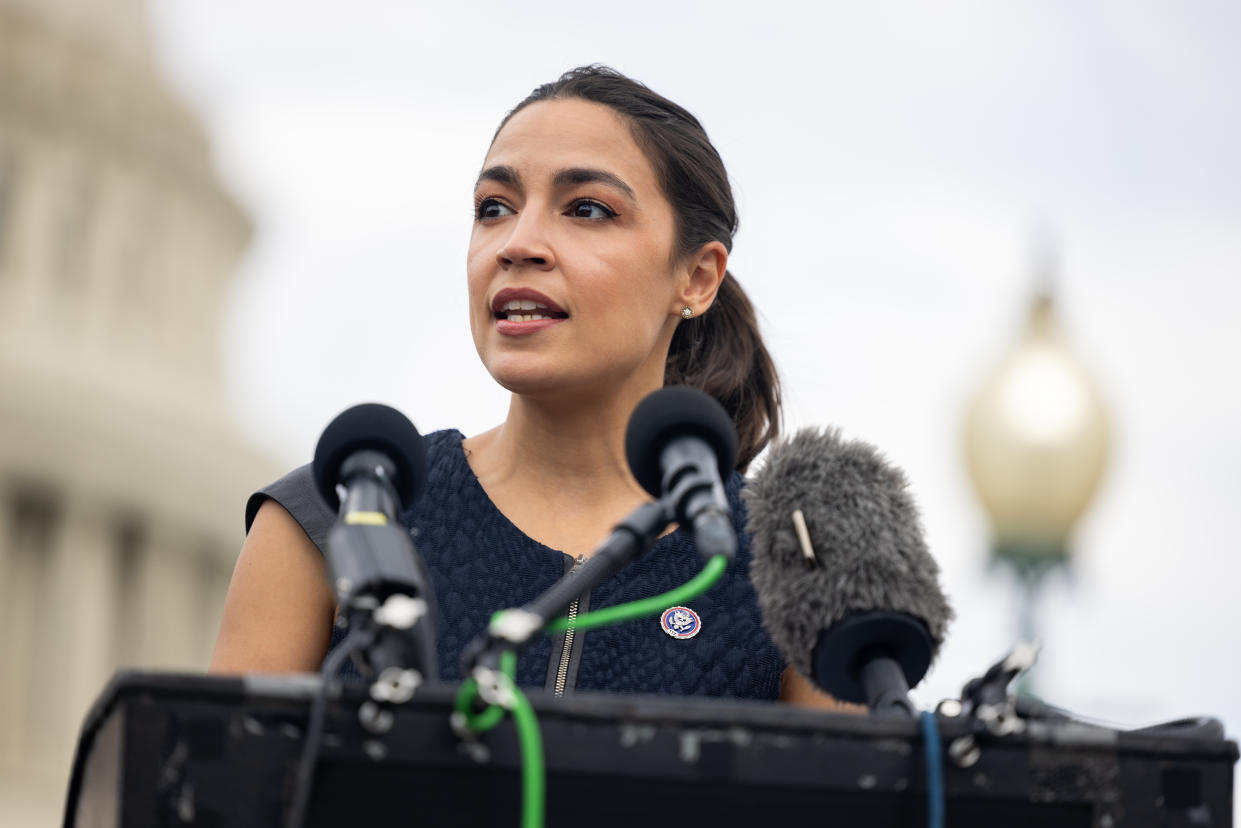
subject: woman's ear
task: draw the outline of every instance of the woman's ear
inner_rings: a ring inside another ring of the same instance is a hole
[[[723,280],[727,267],[728,251],[720,241],[711,241],[704,245],[686,261],[684,273],[686,277],[678,296],[678,305],[672,312],[680,314],[684,308],[689,307],[695,316],[704,313],[712,304]]]

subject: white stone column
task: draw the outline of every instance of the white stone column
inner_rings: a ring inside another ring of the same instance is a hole
[[[49,744],[54,754],[48,758],[67,769],[86,710],[104,688],[115,667],[118,598],[115,517],[98,504],[71,497],[55,536],[51,564],[51,599],[47,637],[39,654],[46,660],[40,672],[47,682],[49,709],[55,711],[55,720],[50,723]]]
[[[224,605],[231,576],[231,569],[222,562],[223,556],[214,552],[204,563],[206,578],[204,585],[205,595],[204,629],[202,631],[203,665],[208,664],[213,651],[224,609]]]
[[[6,586],[10,572],[10,550],[13,540],[12,536],[13,528],[13,506],[9,489],[0,482],[0,601],[8,597]]]
[[[153,530],[150,543],[139,565],[138,603],[141,632],[139,654],[141,664],[145,667],[193,671],[202,671],[206,666],[201,654],[202,625],[209,622],[202,617],[200,571],[196,564],[193,541],[185,536],[184,532],[169,526],[158,526]]]
[[[0,584],[0,619],[3,623],[3,634],[0,638],[0,686],[4,702],[0,706],[0,759],[8,766],[22,767],[31,761],[31,746],[36,742],[37,724],[30,715],[40,700],[35,691],[38,681],[34,673],[37,649],[41,644],[40,626],[41,610],[45,600],[46,560],[40,547],[42,536],[28,518],[22,523],[14,512],[7,542],[6,568],[4,580]]]
[[[12,496],[8,488],[0,488],[0,621],[3,625],[4,634],[0,635],[0,767],[15,763],[17,757],[13,755],[18,702],[20,673],[16,672],[15,643],[15,631],[13,627],[13,611],[17,593],[18,566]]]

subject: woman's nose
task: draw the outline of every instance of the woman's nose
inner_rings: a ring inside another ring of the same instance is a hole
[[[528,210],[518,214],[512,228],[512,232],[497,252],[497,262],[504,268],[524,265],[546,270],[554,266],[555,260],[547,235],[546,228],[535,214]]]

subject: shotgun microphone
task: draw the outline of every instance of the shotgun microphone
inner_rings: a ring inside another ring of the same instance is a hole
[[[765,464],[742,493],[748,505],[748,528],[753,537],[751,579],[756,590],[765,628],[793,667],[837,699],[868,704],[875,713],[913,714],[906,692],[924,676],[943,639],[953,613],[938,583],[939,567],[926,549],[918,513],[902,471],[888,464],[874,447],[858,441],[844,441],[837,430],[806,429],[770,449]]]

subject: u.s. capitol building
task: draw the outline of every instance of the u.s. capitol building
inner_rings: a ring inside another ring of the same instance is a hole
[[[143,0],[0,0],[0,816],[5,826],[52,825],[59,820],[73,745],[86,708],[118,665],[187,669],[205,668],[242,531],[241,508],[245,493],[275,476],[277,468],[241,441],[221,386],[221,322],[232,279],[251,232],[247,217],[216,179],[202,127],[159,78]]]

